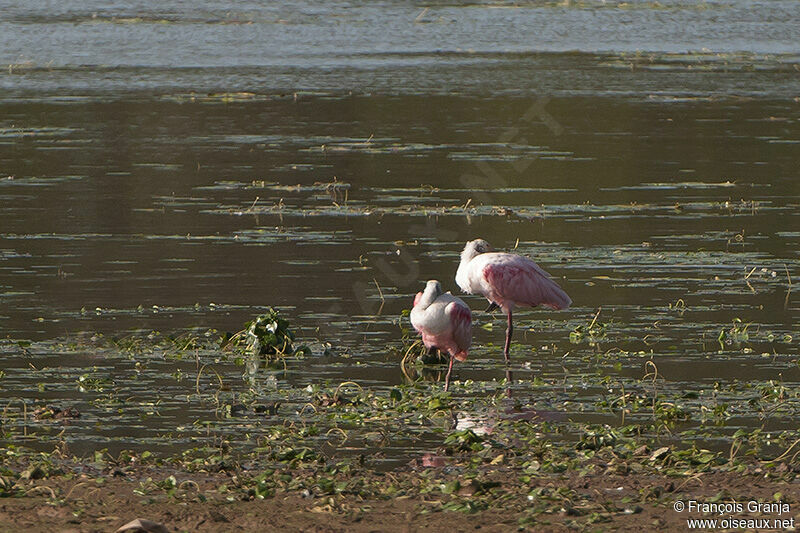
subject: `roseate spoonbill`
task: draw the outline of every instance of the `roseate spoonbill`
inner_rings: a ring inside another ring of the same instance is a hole
[[[481,294],[490,301],[488,312],[500,307],[508,319],[504,352],[506,363],[508,363],[511,337],[513,332],[512,313],[514,307],[521,305],[534,307],[541,305],[555,309],[566,309],[572,302],[569,296],[552,280],[548,274],[529,258],[511,253],[495,252],[489,243],[481,238],[467,243],[461,254],[461,259],[455,279],[460,288],[468,294]]]
[[[430,351],[436,348],[449,354],[450,360],[445,382],[445,392],[449,387],[449,382],[454,358],[462,362],[466,360],[471,342],[472,315],[470,309],[460,298],[453,296],[450,292],[444,293],[438,280],[429,280],[426,285],[425,290],[416,294],[414,301],[414,306],[410,314],[411,325],[421,334],[424,345]]]

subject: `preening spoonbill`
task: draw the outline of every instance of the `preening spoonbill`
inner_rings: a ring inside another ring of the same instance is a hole
[[[436,348],[451,355],[445,382],[445,392],[449,387],[449,382],[454,358],[462,362],[466,360],[471,342],[471,336],[472,318],[470,309],[460,298],[453,296],[450,292],[444,293],[438,280],[429,280],[426,285],[425,290],[416,294],[414,301],[414,306],[410,314],[411,325],[421,334],[424,345],[429,350]]]
[[[530,306],[535,307],[541,305],[555,309],[566,309],[572,302],[569,296],[552,280],[548,274],[529,258],[511,253],[495,252],[489,243],[481,238],[467,243],[461,254],[461,260],[456,276],[456,282],[463,291],[469,294],[481,294],[489,300],[490,305],[487,311],[500,307],[508,319],[504,352],[505,359],[508,364],[511,338],[513,332],[512,313],[515,306]]]

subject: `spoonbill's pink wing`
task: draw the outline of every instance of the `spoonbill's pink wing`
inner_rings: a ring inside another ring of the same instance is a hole
[[[450,319],[452,330],[452,338],[460,352],[452,354],[458,361],[466,361],[469,348],[471,344],[471,339],[472,317],[470,309],[465,305],[460,302],[454,301],[447,305],[445,310]]]
[[[416,306],[423,295],[423,292],[418,292],[415,297],[414,300],[413,307],[417,307]]]
[[[572,303],[568,295],[533,261],[525,257],[512,254],[503,254],[502,258],[486,265],[483,270],[483,276],[486,282],[490,287],[493,294],[497,296],[497,304],[501,301],[511,301],[520,304],[535,306],[541,305],[555,309],[564,309]]]

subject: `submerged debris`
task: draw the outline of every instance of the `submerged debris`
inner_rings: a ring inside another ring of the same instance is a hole
[[[69,407],[65,409],[51,405],[48,406],[40,407],[34,410],[34,418],[38,420],[47,420],[52,419],[56,420],[63,419],[73,419],[81,417],[79,410],[74,407]]]

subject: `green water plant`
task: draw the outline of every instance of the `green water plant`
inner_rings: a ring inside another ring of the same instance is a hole
[[[223,348],[232,348],[241,350],[251,355],[264,356],[269,360],[276,359],[289,355],[301,355],[310,352],[309,348],[305,345],[295,346],[295,333],[290,329],[288,321],[281,316],[279,311],[273,308],[269,308],[266,313],[260,315],[245,324],[243,329],[232,336],[223,338],[221,344]]]
[[[577,325],[569,335],[570,343],[577,345],[586,342],[591,346],[596,346],[606,338],[607,330],[610,325],[598,320],[602,309],[598,309],[592,320],[587,326],[581,325]]]

